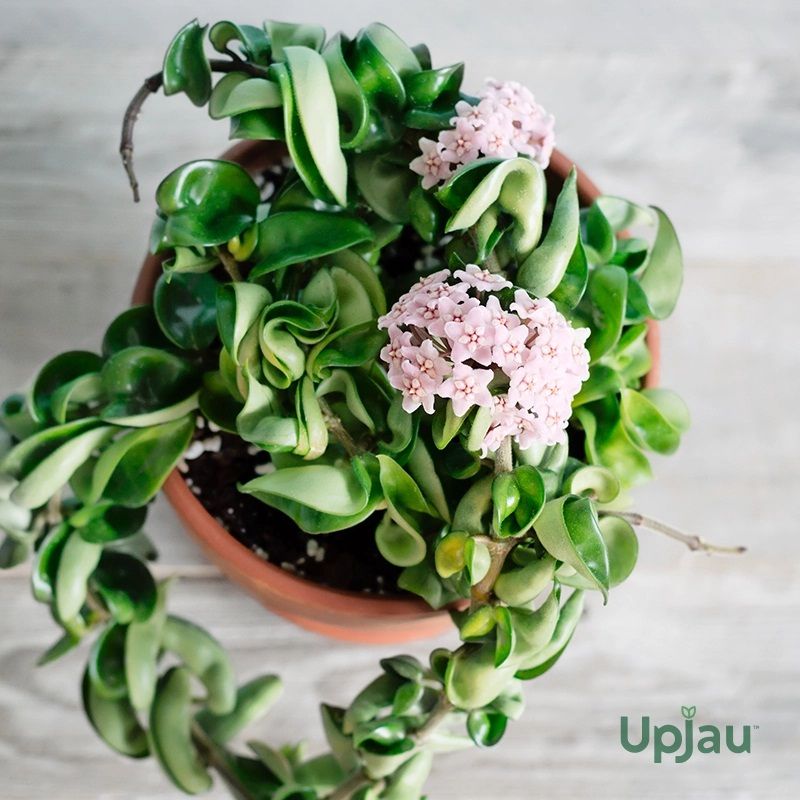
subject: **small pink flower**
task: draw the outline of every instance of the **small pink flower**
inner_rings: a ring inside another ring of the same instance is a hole
[[[399,367],[403,357],[403,348],[410,346],[412,337],[411,332],[404,332],[396,325],[392,325],[389,329],[389,340],[388,344],[384,346],[380,352],[380,357],[387,365],[391,366]]]
[[[476,130],[468,119],[458,117],[456,120],[455,129],[443,131],[439,134],[439,142],[443,145],[442,159],[453,164],[467,164],[477,159],[484,144],[484,135],[480,129]]]
[[[469,311],[461,322],[451,321],[445,324],[444,329],[452,347],[452,358],[454,362],[458,362],[472,359],[483,365],[489,365],[492,361],[492,347],[494,340],[494,330],[491,324],[491,314],[485,306],[477,306]]]
[[[404,361],[400,388],[403,394],[403,408],[407,413],[411,413],[421,406],[426,413],[434,414],[435,388],[433,381],[413,365]]]
[[[458,119],[465,119],[474,129],[479,130],[485,126],[488,121],[496,111],[496,105],[489,99],[481,99],[478,104],[474,106],[463,100],[456,103],[455,108],[457,115],[451,119],[451,124],[456,124]]]
[[[548,361],[555,363],[563,364],[572,359],[573,329],[567,325],[557,326],[541,326],[537,328],[538,333],[532,345],[532,351]]]
[[[453,275],[469,285],[481,291],[487,291],[494,292],[502,289],[511,287],[512,283],[499,274],[492,273],[473,264],[467,264],[463,270],[456,270]]]
[[[509,376],[521,365],[528,351],[526,341],[529,335],[529,330],[524,326],[520,325],[507,332],[501,343],[495,343],[492,352],[494,362]]]
[[[461,363],[455,365],[451,377],[444,381],[437,393],[442,397],[451,398],[454,412],[457,416],[462,416],[474,405],[486,407],[492,407],[493,401],[488,386],[494,374],[490,369],[475,369],[465,364]]]
[[[520,447],[523,451],[531,447],[536,444],[545,443],[545,444],[556,443],[547,441],[547,433],[544,426],[539,418],[534,414],[524,410],[519,410],[516,417],[517,429],[517,440]]]
[[[443,146],[439,143],[424,137],[419,140],[419,145],[422,152],[420,156],[411,161],[409,166],[413,171],[422,176],[422,189],[428,189],[447,178],[451,171],[451,165],[442,158]]]
[[[433,388],[438,387],[450,371],[450,365],[436,348],[431,340],[427,339],[418,347],[412,345],[404,347],[401,355],[418,370],[417,374],[426,376],[432,383]]]
[[[446,336],[445,329],[446,324],[450,322],[462,322],[466,315],[470,310],[479,306],[481,302],[476,298],[468,298],[464,301],[457,301],[450,297],[444,297],[439,300],[437,305],[438,319],[433,320],[428,326],[428,331],[434,336],[442,338]]]
[[[510,383],[508,392],[509,402],[524,409],[531,408],[536,402],[538,393],[544,382],[536,364],[528,361],[515,369],[510,376]]]
[[[514,299],[509,308],[518,314],[521,319],[530,321],[534,324],[549,325],[556,324],[560,315],[552,301],[546,298],[537,299],[533,298],[523,289],[517,289],[514,294]]]
[[[492,294],[486,300],[486,307],[490,310],[494,332],[495,345],[504,343],[507,339],[511,330],[518,327],[522,324],[518,316],[503,308],[500,304],[500,302],[496,295]]]
[[[481,151],[485,156],[497,158],[514,158],[518,153],[513,146],[512,141],[514,133],[513,127],[504,116],[494,115],[487,123],[485,127],[485,139]]]

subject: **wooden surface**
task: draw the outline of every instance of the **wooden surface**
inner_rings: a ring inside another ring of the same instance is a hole
[[[428,791],[432,799],[708,800],[721,798],[777,800],[800,797],[800,566],[798,560],[798,359],[800,276],[797,261],[797,215],[800,210],[800,100],[796,50],[800,5],[790,0],[568,3],[494,1],[485,8],[453,2],[380,3],[351,0],[334,16],[333,3],[299,2],[285,15],[351,31],[378,17],[412,40],[426,39],[438,64],[466,57],[471,86],[485,75],[523,79],[557,117],[559,142],[606,191],[661,205],[672,215],[684,242],[688,272],[682,304],[664,328],[664,383],[681,391],[693,411],[694,425],[678,455],[657,464],[658,481],[638,494],[641,509],[714,539],[751,547],[744,559],[708,559],[643,533],[640,568],[604,609],[595,602],[558,669],[527,686],[528,712],[496,750],[439,758]],[[0,48],[0,342],[0,387],[4,393],[27,381],[35,365],[62,348],[96,346],[106,324],[125,304],[145,243],[157,178],[182,160],[220,153],[227,131],[181,99],[151,98],[137,132],[137,157],[145,202],[133,207],[116,157],[120,113],[142,77],[156,69],[171,32],[194,15],[211,22],[220,16],[256,23],[281,9],[254,2],[103,3],[98,0],[4,0]],[[7,800],[177,798],[153,763],[131,763],[110,754],[91,732],[78,709],[78,676],[84,653],[38,671],[32,663],[57,634],[45,611],[31,601],[24,572],[0,577],[0,795]],[[230,648],[242,677],[267,669],[283,672],[288,692],[262,732],[274,741],[308,737],[315,748],[322,744],[315,709],[321,700],[344,703],[374,673],[377,659],[391,650],[331,644],[269,615],[218,577],[185,579],[174,593],[177,610],[200,619]],[[696,756],[685,765],[661,764],[624,752],[617,741],[620,714],[674,723],[681,705],[697,705],[699,721],[757,725],[751,755]],[[160,506],[151,526],[167,564],[180,568],[202,563],[168,510]],[[423,656],[428,642],[408,649]]]

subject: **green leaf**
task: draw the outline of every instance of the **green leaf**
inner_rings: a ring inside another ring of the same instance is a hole
[[[142,758],[150,754],[147,734],[139,722],[135,712],[126,698],[112,700],[102,697],[91,683],[87,670],[84,674],[82,682],[82,697],[85,713],[95,731],[111,748],[123,755],[133,758]]]
[[[402,567],[408,567],[418,564],[424,560],[426,552],[426,546],[423,539],[417,531],[406,528],[396,523],[391,515],[387,512],[382,518],[375,531],[375,542],[378,550],[389,563]]]
[[[351,70],[343,51],[351,44],[343,34],[339,33],[329,40],[322,51],[322,55],[326,63],[340,116],[340,142],[343,149],[357,148],[367,136],[369,123],[369,108],[366,96]]]
[[[200,274],[209,272],[216,268],[220,263],[217,253],[206,248],[184,247],[175,247],[173,256],[162,261],[163,272],[169,275],[184,273]]]
[[[590,261],[597,265],[607,264],[612,258],[616,249],[616,237],[614,229],[606,218],[600,205],[596,201],[587,211],[584,218],[585,226],[585,243]]]
[[[520,265],[515,281],[520,286],[536,297],[547,297],[562,283],[571,260],[576,251],[576,244],[579,239],[580,220],[577,187],[577,174],[574,165],[563,185],[555,204],[552,220],[544,239]]]
[[[528,680],[538,677],[548,671],[559,659],[569,642],[580,619],[583,610],[584,594],[581,590],[575,590],[560,610],[558,620],[552,638],[546,646],[523,661],[521,669],[516,673],[516,677],[522,680]]]
[[[462,61],[445,67],[426,70],[409,75],[404,82],[410,105],[423,108],[438,104],[448,105],[452,108],[460,98],[460,89],[465,67]]]
[[[674,309],[682,286],[683,268],[681,248],[674,227],[664,212],[657,208],[653,208],[657,221],[657,233],[649,255],[642,270],[640,281],[641,286],[647,296],[653,315],[656,319],[663,319],[669,316]]]
[[[408,214],[410,223],[426,243],[433,243],[441,239],[444,233],[444,209],[428,191],[424,190],[419,186],[414,186],[408,198]]]
[[[173,275],[162,274],[156,284],[153,303],[154,309],[159,325],[164,333],[175,345],[186,350],[202,350],[208,348],[217,337],[217,325],[216,300],[219,283],[211,274],[188,274],[178,273]]]
[[[369,299],[374,312],[374,316],[379,316],[386,313],[387,305],[384,287],[375,269],[363,258],[352,250],[344,249],[330,255],[329,260],[334,267],[345,271],[361,284]]]
[[[501,474],[495,477],[492,486],[493,516],[493,528],[496,535],[501,537],[520,536],[527,532],[534,523],[543,508],[545,501],[545,487],[541,476],[537,469],[531,466],[524,465],[514,468],[513,472]]]
[[[549,585],[552,580],[555,568],[555,562],[550,556],[546,555],[528,563],[523,566],[507,569],[495,580],[494,593],[499,599],[509,605],[518,607],[526,605],[532,601]]]
[[[162,349],[168,349],[170,345],[160,328],[151,305],[141,305],[132,307],[118,315],[109,326],[103,339],[102,352],[104,357],[108,358],[125,349],[135,346],[141,346]]]
[[[262,66],[269,66],[270,43],[264,29],[249,25],[238,25],[229,21],[219,21],[212,26],[209,32],[209,39],[212,45],[218,52],[227,54],[238,55],[231,47],[231,42],[238,42],[238,49],[242,57],[246,60]]]
[[[591,463],[604,466],[615,474],[623,488],[629,488],[652,477],[652,471],[648,460],[635,443],[630,439],[620,418],[619,405],[613,397],[575,410],[575,415],[583,427],[586,435],[585,443],[587,458]]]
[[[487,475],[476,481],[469,487],[458,504],[454,513],[451,527],[452,531],[462,531],[474,534],[485,534],[488,529],[488,521],[486,517],[490,513],[492,505],[492,492],[493,476]]]
[[[592,332],[587,342],[587,346],[593,363],[612,349],[619,340],[624,322],[627,298],[628,276],[624,268],[613,265],[604,265],[593,271],[589,279],[588,290],[588,297],[591,302],[592,316],[590,323]]]
[[[247,334],[271,301],[271,296],[268,290],[257,284],[242,282],[229,283],[218,286],[216,303],[218,329],[223,345],[237,363],[242,363],[239,357],[239,349]]]
[[[542,650],[551,640],[556,628],[559,616],[559,593],[555,590],[551,590],[545,601],[535,611],[528,608],[512,608],[508,611],[516,636],[513,653],[516,660],[529,658]]]
[[[260,198],[258,187],[245,169],[235,163],[218,160],[198,160],[187,163],[170,173],[157,187],[156,196],[158,207],[165,219],[162,246],[203,246],[220,245],[240,234],[255,222]]]
[[[170,44],[165,55],[162,71],[164,95],[169,96],[183,91],[196,106],[202,106],[207,102],[211,91],[211,69],[203,48],[204,38],[207,26],[200,26],[196,19],[182,27]]]
[[[302,46],[317,51],[321,48],[325,40],[325,30],[322,26],[311,24],[282,22],[273,20],[265,20],[264,26],[271,45],[272,57],[274,61],[283,61],[286,57],[285,47],[289,46]]]
[[[36,662],[37,668],[54,662],[70,652],[78,646],[81,642],[81,638],[70,632],[66,632],[52,645],[44,652],[39,657]]]
[[[193,716],[192,711],[192,691],[190,671],[183,667],[172,667],[159,681],[149,715],[151,741],[155,756],[168,776],[178,788],[189,794],[196,794],[207,791],[212,787],[212,779],[192,739],[191,728]]]
[[[609,584],[609,566],[607,549],[599,528],[596,510],[591,500],[568,495],[548,502],[542,511],[536,524],[536,533],[543,547],[556,559],[568,564],[600,590],[606,601]]]
[[[64,546],[71,533],[71,528],[67,523],[62,522],[47,533],[40,544],[33,563],[31,578],[31,586],[34,599],[41,603],[51,603],[54,595],[54,589],[60,560]]]
[[[403,81],[420,71],[420,65],[415,53],[390,29],[381,23],[372,23],[359,32],[355,41],[355,55],[353,69],[359,83],[375,108],[395,111],[400,109],[406,104],[406,92]]]
[[[374,359],[385,341],[385,333],[377,329],[373,319],[363,323],[332,332],[311,350],[306,361],[306,371],[313,379],[320,380],[328,376],[334,367],[359,367]]]
[[[139,711],[145,711],[150,708],[156,689],[162,633],[166,618],[166,597],[168,586],[167,582],[162,582],[158,588],[156,608],[146,621],[138,622],[134,620],[127,627],[125,647],[125,665],[126,681],[132,706]]]
[[[564,483],[563,491],[570,494],[588,496],[600,503],[609,503],[616,499],[621,491],[619,481],[612,471],[602,467],[589,465],[580,467],[569,475]]]
[[[156,584],[149,570],[141,560],[130,555],[106,550],[90,580],[112,615],[119,623],[126,624],[132,621],[142,622],[148,619],[155,609],[157,598]]]
[[[378,473],[379,469],[377,459],[361,456],[342,466],[312,464],[296,467],[283,468],[259,477],[240,487],[240,491],[254,496],[289,515],[301,529],[309,533],[325,533],[348,528],[365,519],[376,509],[382,497]],[[307,486],[315,486],[315,493],[308,493]]]
[[[625,581],[631,574],[636,564],[638,556],[638,539],[633,528],[627,521],[612,515],[602,517],[599,521],[599,528],[607,549],[609,565],[609,586],[614,587]],[[565,571],[563,567],[557,572],[557,578],[560,583],[582,589],[594,589],[594,585],[587,581],[579,574]]]
[[[654,218],[653,210],[639,205],[619,197],[604,195],[597,198],[595,202],[603,214],[605,218],[616,234],[635,226],[648,226],[653,224]],[[621,240],[617,243],[621,245],[625,240]]]
[[[688,411],[678,396],[663,389],[654,394],[649,394],[648,389],[641,392],[631,389],[623,389],[620,404],[621,419],[626,431],[632,440],[639,446],[664,455],[673,453],[678,448],[682,431],[688,427]],[[672,412],[673,420],[667,416],[659,405],[663,405],[668,413]]]
[[[55,607],[58,617],[65,624],[76,618],[83,606],[87,595],[87,581],[98,564],[102,551],[102,546],[85,542],[77,532],[72,532],[64,544],[58,563],[55,584]]]
[[[328,193],[342,206],[347,206],[347,165],[339,144],[339,122],[335,94],[325,62],[321,55],[308,47],[291,46],[283,48],[291,90],[291,101],[287,102],[286,81],[280,82],[284,98],[285,122],[289,149],[299,174],[314,195],[320,196],[315,189],[316,180],[308,181],[305,176],[312,171],[319,177]],[[292,133],[299,133],[298,128],[302,130],[303,146],[297,147]]]
[[[205,708],[198,713],[196,719],[206,733],[217,743],[224,744],[231,740],[250,724],[265,716],[278,699],[282,691],[282,681],[277,676],[265,675],[256,678],[242,685],[238,690],[234,709],[226,714],[216,715]]]
[[[510,215],[515,221],[510,233],[511,246],[519,258],[525,258],[535,247],[541,234],[542,220],[546,198],[546,186],[542,169],[537,163],[529,159],[523,157],[497,161],[491,160],[491,169],[465,197],[461,185],[469,186],[474,180],[472,173],[483,175],[489,159],[481,159],[458,170],[438,192],[437,196],[445,206],[455,211],[446,225],[446,233],[466,229],[479,224],[484,213],[496,218],[498,211]]]
[[[356,186],[366,202],[375,213],[383,219],[392,223],[405,223],[409,221],[409,197],[418,184],[417,176],[408,168],[408,159],[400,157],[394,152],[368,152],[355,154],[353,174]]]
[[[86,541],[99,544],[109,544],[132,536],[141,531],[147,514],[147,507],[127,508],[113,505],[106,501],[94,506],[84,507],[69,517],[69,523],[75,528],[79,530],[80,534]]]
[[[507,717],[503,714],[481,710],[470,711],[467,720],[467,730],[472,741],[479,747],[490,747],[496,745],[503,738],[507,725]]]
[[[126,631],[125,626],[111,623],[105,628],[95,641],[90,652],[87,666],[88,674],[94,688],[101,697],[108,699],[118,699],[127,696],[127,690],[124,667],[124,650]]]
[[[12,394],[4,399],[0,407],[0,435],[3,431],[19,440],[24,440],[33,435],[41,425],[30,412],[26,398],[21,394]],[[0,447],[0,458],[3,458],[8,451],[9,437],[4,437],[5,439]]]
[[[415,754],[392,773],[386,780],[386,784],[380,796],[381,800],[417,800],[421,795],[424,786],[432,767],[433,753],[426,751],[422,751]]]
[[[244,112],[230,118],[229,139],[256,140],[275,140],[284,141],[287,137],[284,121],[284,114],[282,109],[263,109]]]
[[[205,704],[213,714],[228,714],[234,709],[236,700],[236,687],[235,678],[228,654],[215,638],[202,628],[177,616],[167,616],[163,629],[161,643],[163,648],[183,661],[186,667],[204,686],[206,690]]]
[[[102,415],[103,419],[117,424],[141,427],[162,421],[157,413],[190,399],[199,387],[199,377],[188,361],[170,353],[150,347],[134,346],[121,351],[108,359],[101,373],[102,384],[110,400]],[[184,414],[196,405],[196,401],[181,413]]]
[[[496,620],[495,667],[500,667],[507,662],[516,647],[516,634],[512,617],[509,608],[505,606],[496,606],[494,609],[494,615]]]
[[[601,399],[609,395],[615,395],[621,390],[623,383],[618,370],[608,365],[601,363],[595,363],[590,369],[590,376],[581,386],[580,390],[573,400],[573,408]]]
[[[372,233],[366,225],[355,217],[340,213],[305,210],[279,212],[269,216],[259,224],[258,244],[253,257],[255,265],[250,274],[250,278],[256,278],[286,266],[307,261],[346,249],[372,238]]]
[[[381,454],[377,456],[380,468],[380,481],[388,507],[389,513],[397,524],[412,533],[419,534],[422,527],[420,515],[432,517],[438,516],[436,510],[428,503],[419,487],[412,477],[389,456]]]
[[[122,506],[133,508],[146,505],[156,494],[189,445],[195,427],[193,414],[180,419],[152,427],[133,430],[120,437],[103,452],[95,464],[85,502],[92,504],[103,498]]]
[[[11,569],[26,561],[31,552],[31,546],[28,542],[24,542],[10,536],[5,536],[0,547],[0,569]]]
[[[209,116],[213,119],[221,119],[259,110],[280,108],[282,104],[280,89],[277,84],[264,78],[252,77],[242,72],[233,72],[224,76],[213,89],[209,103]]]
[[[84,351],[70,351],[61,354],[50,360],[39,372],[33,384],[31,392],[31,403],[34,418],[40,422],[56,421],[63,423],[66,419],[57,419],[53,408],[54,396],[61,389],[73,383],[77,378],[99,372],[103,361],[97,354]]]
[[[10,499],[15,503],[25,508],[34,509],[46,504],[54,494],[66,484],[79,467],[90,458],[94,451],[109,441],[116,431],[112,426],[103,426],[85,431],[68,440],[34,467],[20,482],[12,492]]]
[[[513,678],[513,669],[507,663],[501,667],[495,667],[495,643],[488,643],[478,646],[460,648],[448,663],[445,679],[445,687],[448,699],[458,708],[470,711],[487,705],[497,698]]]

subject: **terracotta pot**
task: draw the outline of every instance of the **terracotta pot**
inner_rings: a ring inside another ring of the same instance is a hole
[[[447,612],[432,610],[423,600],[414,598],[389,598],[327,588],[292,574],[262,559],[228,533],[205,509],[186,484],[182,475],[176,469],[165,483],[164,493],[191,535],[211,561],[228,577],[248,591],[267,608],[309,630],[338,639],[373,644],[397,643],[434,636],[446,630],[451,624]],[[239,163],[255,175],[284,155],[284,150],[279,144],[270,142],[242,142],[229,149],[221,158]],[[161,259],[148,254],[141,269],[132,298],[133,304],[150,303],[156,281],[161,272]],[[563,181],[572,165],[567,157],[556,150],[552,158],[549,172],[551,182]],[[579,169],[578,188],[581,205],[589,205],[601,192]],[[652,325],[647,339],[655,357],[653,369],[647,379],[648,386],[656,382],[659,361],[657,327]]]

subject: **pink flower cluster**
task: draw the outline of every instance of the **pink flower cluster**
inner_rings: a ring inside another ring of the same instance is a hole
[[[573,398],[588,375],[589,356],[584,344],[590,332],[587,328],[574,329],[549,299],[533,299],[525,290],[517,289],[506,309],[496,293],[513,286],[506,278],[469,264],[462,270],[442,270],[420,280],[377,322],[380,328],[388,329],[389,341],[380,354],[387,366],[390,384],[403,393],[403,408],[410,413],[421,407],[427,414],[433,414],[437,397],[450,400],[456,416],[463,416],[474,406],[494,409],[482,446],[483,456],[498,449],[505,436],[512,436],[524,450],[535,443],[554,444],[564,440]]]
[[[422,177],[422,188],[427,189],[448,178],[459,165],[468,164],[481,156],[506,158],[527,155],[546,168],[554,146],[554,117],[537,104],[531,92],[518,82],[501,82],[489,80],[478,104],[474,106],[462,100],[455,105],[456,115],[451,119],[452,129],[440,131],[437,142],[424,137],[418,141],[422,154],[409,163],[410,168]]]

